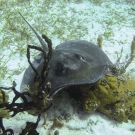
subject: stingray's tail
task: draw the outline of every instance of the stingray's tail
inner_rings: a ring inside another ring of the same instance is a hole
[[[46,53],[48,50],[48,48],[45,42],[44,41],[35,30],[28,22],[23,16],[20,12],[19,13],[24,20],[30,27],[37,37],[39,41],[42,46],[42,47]]]

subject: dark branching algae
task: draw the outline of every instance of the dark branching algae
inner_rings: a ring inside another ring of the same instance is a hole
[[[135,39],[133,40],[131,48],[131,57],[125,64],[121,66],[120,61],[120,57],[114,65],[109,59],[105,53],[101,50],[102,46],[102,37],[99,35],[98,42],[99,47],[89,42],[82,40],[70,40],[59,45],[53,50],[51,40],[46,36],[42,34],[42,39],[31,25],[27,22],[23,16],[19,13],[35,34],[40,42],[42,47],[28,45],[27,52],[27,58],[30,65],[26,71],[25,71],[21,86],[21,93],[16,90],[16,84],[17,83],[13,82],[13,86],[8,88],[0,87],[0,127],[4,135],[8,132],[10,132],[10,134],[14,134],[13,130],[9,129],[5,130],[3,123],[2,118],[7,118],[14,117],[17,113],[21,112],[26,111],[33,114],[38,114],[38,118],[36,123],[28,122],[26,123],[26,127],[19,135],[36,135],[40,134],[36,130],[41,114],[46,112],[52,105],[50,101],[57,92],[65,88],[72,95],[77,95],[83,107],[86,112],[93,112],[96,110],[98,110],[106,115],[111,118],[121,122],[129,120],[135,121],[135,86],[134,82],[124,75],[127,67],[131,63],[135,56]],[[15,95],[11,104],[8,101],[8,95],[2,90],[9,90],[11,88]],[[30,62],[30,50],[33,49],[37,50],[41,53],[35,57],[34,62]],[[18,98],[21,98],[23,102],[21,103],[16,103]]]

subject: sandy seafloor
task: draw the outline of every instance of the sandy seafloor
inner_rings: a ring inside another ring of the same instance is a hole
[[[105,2],[96,4],[87,0],[82,1],[64,0],[43,0],[32,0],[34,1],[26,0],[14,0],[6,1],[0,0],[0,61],[0,86],[11,86],[13,80],[16,81],[17,85],[16,89],[19,91],[22,78],[25,70],[28,66],[26,55],[26,49],[28,44],[40,45],[34,34],[33,34],[31,30],[18,14],[18,11],[21,12],[28,22],[37,30],[39,34],[45,34],[52,40],[53,46],[55,46],[65,41],[73,39],[80,39],[92,42],[92,43],[97,44],[97,40],[96,40],[99,35],[102,35],[103,39],[103,50],[114,64],[120,55],[120,53],[123,46],[123,52],[121,62],[125,62],[130,55],[130,48],[132,40],[135,35],[135,12],[130,8],[135,8],[135,4],[134,0],[131,1],[127,0],[109,0]],[[81,110],[76,102],[65,92],[60,91],[54,98],[54,105],[51,109],[47,111],[47,118],[46,125],[42,125],[43,119],[41,120],[37,129],[40,135],[54,135],[54,131],[58,130],[60,135],[129,135],[135,135],[135,124],[131,123],[129,120],[128,123],[118,123],[117,121],[109,119],[104,115],[99,112],[95,112],[91,114],[86,113]],[[26,121],[36,122],[37,117],[30,115],[26,112],[17,114],[15,117],[8,119],[4,119],[4,126],[7,128],[12,128],[16,135],[18,135],[25,126]],[[63,124],[64,122],[64,127],[51,129],[52,123],[53,118],[60,118]],[[135,80],[135,62],[134,60],[128,68],[126,73],[133,79]],[[12,90],[8,92],[10,99],[10,103],[14,95],[13,96]],[[34,58],[34,51],[32,55]]]

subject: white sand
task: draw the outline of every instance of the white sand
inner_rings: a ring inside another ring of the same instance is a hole
[[[39,43],[35,36],[27,25],[18,14],[17,11],[21,12],[28,22],[37,30],[39,34],[47,34],[48,37],[52,39],[53,45],[55,46],[67,40],[74,39],[79,39],[86,40],[92,42],[96,44],[98,42],[96,40],[99,35],[102,35],[104,39],[103,45],[103,49],[114,64],[120,55],[120,52],[123,46],[123,52],[121,61],[124,62],[126,61],[126,56],[130,56],[130,48],[132,40],[135,35],[135,11],[133,12],[130,7],[135,8],[133,4],[122,2],[125,0],[116,0],[117,2],[108,1],[98,5],[93,4],[86,0],[80,3],[75,3],[72,1],[66,1],[60,0],[58,2],[50,0],[50,5],[48,1],[44,2],[41,0],[33,0],[33,2],[26,1],[22,2],[16,2],[16,0],[8,2],[7,3],[0,0],[0,22],[1,20],[0,27],[1,34],[0,37],[0,52],[1,54],[0,59],[1,67],[5,61],[9,60],[6,65],[8,70],[5,73],[5,77],[0,76],[0,85],[5,86],[11,86],[13,80],[16,81],[18,90],[25,70],[28,66],[27,60],[25,55],[26,53],[27,44],[39,45]],[[82,111],[79,107],[77,103],[63,91],[63,92],[57,94],[54,100],[54,105],[51,109],[47,111],[48,116],[46,125],[42,125],[43,119],[41,120],[39,125],[37,129],[41,135],[53,135],[55,130],[59,130],[59,135],[122,135],[131,135],[135,134],[135,131],[131,131],[131,129],[135,129],[135,125],[130,122],[126,123],[119,123],[106,117],[106,116],[98,112],[92,114],[88,114]],[[30,115],[26,112],[17,114],[14,118],[8,119],[4,119],[4,124],[6,128],[10,128],[14,129],[15,135],[18,135],[25,126],[26,121],[32,121],[36,122],[37,117]],[[59,117],[65,125],[63,128],[59,129],[57,128],[53,129],[49,128],[52,126],[52,119]],[[134,60],[127,70],[127,74],[133,79],[135,79],[135,70],[134,68],[135,62]],[[4,26],[7,20],[11,21],[17,30],[13,32],[14,31],[10,29],[10,25]],[[26,34],[30,35],[30,39],[29,37],[27,41],[27,36],[20,37],[22,30]],[[10,102],[14,96],[11,90],[9,93]],[[3,41],[5,37],[10,40]],[[6,17],[9,15],[8,19]]]

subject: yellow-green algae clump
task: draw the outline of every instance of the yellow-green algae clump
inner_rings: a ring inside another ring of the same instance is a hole
[[[87,85],[79,87],[79,92],[81,95],[81,99],[83,107],[86,112],[93,112],[96,110],[98,110],[109,117],[116,120],[120,122],[127,122],[127,120],[135,121],[135,82],[126,77],[121,76],[120,78],[113,76],[104,75],[101,79],[98,80],[95,84],[91,85]]]
[[[0,108],[0,117],[5,118],[10,118],[9,112],[11,111],[5,108],[7,107],[2,107],[4,108]],[[0,91],[0,104],[5,103],[3,102],[8,102],[8,97],[9,97],[7,93],[1,90]]]

